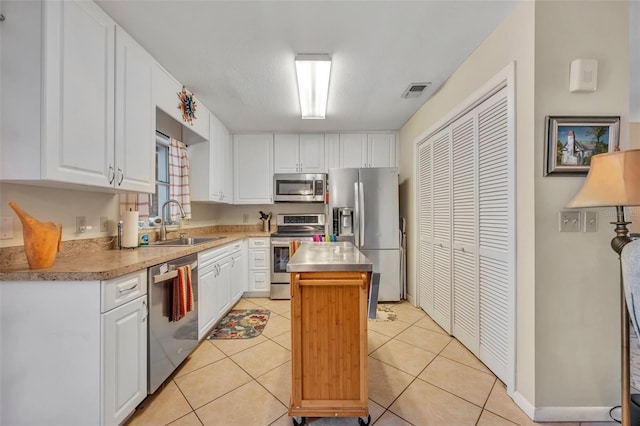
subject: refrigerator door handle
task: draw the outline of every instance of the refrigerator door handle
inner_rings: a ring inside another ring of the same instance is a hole
[[[354,242],[356,247],[360,248],[360,235],[359,231],[360,217],[359,194],[359,182],[356,181],[354,184],[354,220],[353,227],[355,235],[354,236]]]
[[[364,189],[363,184],[361,181],[359,184],[359,189],[358,193],[359,199],[359,204],[361,207],[361,211],[359,219],[360,235],[360,247],[363,247],[365,243],[365,218]]]

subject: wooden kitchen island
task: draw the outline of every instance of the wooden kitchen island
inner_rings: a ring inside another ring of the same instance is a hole
[[[367,301],[373,263],[349,242],[330,243],[303,243],[288,262],[287,269],[291,274],[292,382],[292,389],[289,411],[295,425],[303,424],[306,417],[363,417],[369,420],[358,419],[361,425],[368,425],[370,418],[368,408]],[[295,417],[304,417],[299,424]]]

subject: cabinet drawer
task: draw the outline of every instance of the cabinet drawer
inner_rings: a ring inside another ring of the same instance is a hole
[[[270,243],[270,242],[269,238],[250,238],[249,241],[249,248],[265,248],[269,247]]]
[[[230,254],[232,245],[227,245],[215,248],[204,251],[198,253],[198,263],[200,268],[205,268],[210,264],[214,263],[219,260]]]
[[[109,280],[101,281],[101,312],[106,312],[129,301],[147,293],[147,270],[145,269]]]
[[[270,265],[269,264],[269,250],[267,249],[262,250],[258,249],[249,250],[249,269],[269,269]]]
[[[249,290],[258,291],[268,291],[270,288],[270,276],[269,272],[265,271],[249,271]]]

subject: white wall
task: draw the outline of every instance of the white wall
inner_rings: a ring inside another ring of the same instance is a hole
[[[629,146],[628,108],[629,104],[629,53],[628,2],[595,1],[587,2],[557,1],[538,1],[522,3],[400,130],[401,156],[402,211],[409,216],[409,292],[415,296],[415,262],[414,195],[415,145],[429,128],[509,62],[516,62],[517,298],[516,391],[524,405],[550,420],[561,415],[582,416],[593,407],[610,407],[619,403],[619,365],[618,282],[616,256],[608,246],[614,232],[609,224],[612,209],[599,209],[599,231],[595,233],[558,233],[558,214],[582,184],[583,177],[543,177],[544,115],[622,115],[621,138],[623,148]],[[600,61],[598,91],[590,94],[571,94],[568,90],[569,62],[578,57],[596,58]],[[602,408],[594,416],[605,416]]]
[[[50,221],[63,226],[63,240],[69,240],[100,237],[110,235],[115,235],[115,227],[110,233],[100,232],[100,216],[107,216],[114,224],[119,216],[119,197],[115,194],[103,192],[96,192],[40,187],[17,184],[1,183],[0,188],[0,216],[13,218],[14,224],[14,239],[0,240],[0,247],[23,245],[22,226],[17,216],[9,206],[8,202],[13,201],[29,214],[38,220],[44,222]],[[93,230],[80,234],[76,233],[76,216],[86,216],[87,225],[93,226]]]
[[[533,169],[534,145],[533,111],[534,79],[534,2],[522,2],[449,79],[443,87],[416,112],[400,131],[400,152],[401,210],[408,218],[408,267],[409,293],[414,297],[416,293],[415,284],[416,269],[415,260],[417,234],[414,226],[415,212],[414,192],[415,146],[425,135],[427,130],[511,62],[515,61],[516,99],[517,186],[516,210],[517,220],[517,353],[516,390],[533,404],[535,396],[534,363],[535,358],[534,343],[534,307],[533,302],[535,294],[534,245],[534,173]]]
[[[617,256],[608,245],[613,235],[614,209],[598,209],[599,228],[597,233],[558,233],[558,214],[583,185],[584,177],[543,176],[543,164],[545,115],[620,115],[622,119],[620,142],[624,150],[628,145],[629,63],[628,3],[605,1],[578,2],[566,1],[538,1],[536,5],[535,120],[535,168],[536,314],[536,406],[543,407],[613,406],[619,403],[619,291]],[[575,58],[595,58],[599,61],[597,90],[592,93],[570,93],[568,89],[569,64]]]

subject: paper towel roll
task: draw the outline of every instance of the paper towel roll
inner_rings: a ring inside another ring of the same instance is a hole
[[[123,213],[122,247],[138,247],[138,211],[127,211]]]

